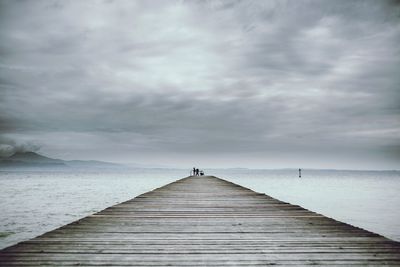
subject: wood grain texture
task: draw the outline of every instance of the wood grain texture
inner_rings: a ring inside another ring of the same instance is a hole
[[[0,251],[0,266],[198,266],[264,266],[268,265],[291,266],[321,265],[338,266],[400,266],[400,243],[388,239],[381,236],[284,202],[212,176],[185,178],[94,214],[33,239],[23,242]]]

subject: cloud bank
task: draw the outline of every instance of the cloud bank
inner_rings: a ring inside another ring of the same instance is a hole
[[[58,157],[138,162],[184,166],[196,163],[217,167],[237,166],[267,168],[291,167],[364,168],[400,168],[400,38],[400,6],[394,1],[305,1],[0,1],[0,135],[18,142],[36,142],[42,144],[42,151]]]

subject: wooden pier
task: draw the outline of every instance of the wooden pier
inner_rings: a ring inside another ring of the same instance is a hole
[[[61,266],[254,266],[277,265],[300,266],[311,265],[350,266],[400,266],[400,244],[376,234],[326,217],[304,209],[298,206],[286,203],[212,176],[185,178],[127,201],[35,238],[0,251],[0,266],[36,266],[40,265]]]

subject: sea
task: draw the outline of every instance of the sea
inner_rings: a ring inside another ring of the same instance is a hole
[[[121,202],[128,200],[146,192],[190,175],[190,169],[136,169],[127,171],[104,170],[94,171],[0,171],[0,249],[37,236]],[[205,169],[206,175],[213,175],[289,203],[299,205],[310,210],[349,224],[374,232],[400,242],[400,171],[360,171],[338,170],[302,170],[302,177],[298,178],[298,170],[293,169],[277,170],[221,169]]]

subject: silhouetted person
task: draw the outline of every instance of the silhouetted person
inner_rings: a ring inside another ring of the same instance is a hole
[[[299,178],[301,178],[301,169],[299,167]]]
[[[199,176],[199,170],[200,169],[196,168],[196,176]]]
[[[197,168],[193,167],[193,176],[197,175],[196,174],[196,169]]]

